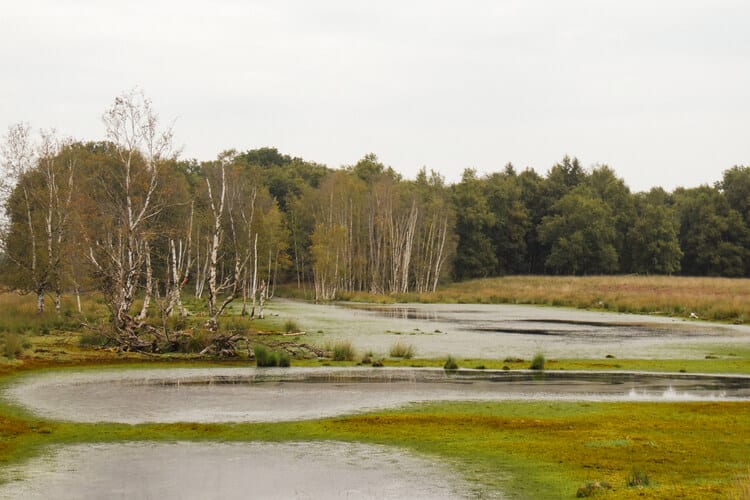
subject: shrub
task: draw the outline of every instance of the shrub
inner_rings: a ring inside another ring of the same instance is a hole
[[[389,353],[390,357],[402,358],[407,359],[411,359],[414,355],[415,351],[413,346],[409,344],[402,342],[397,342],[391,346]]]
[[[265,346],[257,344],[253,347],[257,367],[290,367],[290,357],[286,351],[276,351],[270,350]]]
[[[340,341],[335,344],[332,348],[332,356],[334,361],[351,361],[355,359],[355,351],[353,345],[348,341]]]
[[[537,354],[536,354],[532,360],[530,367],[531,370],[544,370],[545,366],[545,358],[543,354],[539,353]]]
[[[456,361],[453,357],[449,355],[444,365],[444,370],[449,371],[453,371],[458,370],[459,367]]]
[[[290,358],[289,354],[285,351],[279,351],[278,356],[278,366],[281,367],[289,367],[291,363],[290,362]]]
[[[256,360],[256,367],[273,367],[278,366],[278,356],[276,352],[271,351],[266,347],[262,345],[257,345],[253,347]]]
[[[5,336],[4,348],[3,352],[5,356],[9,359],[19,357],[23,352],[25,342],[23,336],[13,333],[7,333]]]

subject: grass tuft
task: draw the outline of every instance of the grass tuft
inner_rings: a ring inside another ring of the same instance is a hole
[[[332,357],[334,361],[353,361],[356,356],[355,349],[350,341],[339,341],[333,345],[331,349],[332,353]]]
[[[270,350],[265,346],[258,344],[254,346],[254,351],[257,367],[290,367],[290,356],[284,351],[279,351],[279,352]]]
[[[445,363],[443,367],[445,371],[453,371],[458,370],[459,367],[455,359],[450,355],[447,358]]]
[[[639,470],[634,470],[628,475],[626,483],[628,487],[642,487],[650,485],[650,480],[648,474]]]
[[[19,357],[23,353],[24,347],[26,342],[23,336],[15,333],[6,333],[4,337],[3,353],[5,357],[11,359]]]
[[[415,353],[414,347],[410,344],[402,342],[397,342],[390,347],[389,354],[390,357],[399,358],[410,359],[414,357]]]
[[[581,487],[577,489],[576,497],[579,498],[591,497],[613,488],[610,484],[604,481],[590,482]]]
[[[293,319],[289,319],[284,322],[283,329],[284,333],[293,333],[300,332],[300,328],[298,323]]]
[[[730,497],[733,500],[750,500],[750,467],[748,467],[747,472],[739,476],[735,481],[735,486],[734,491],[731,492]]]
[[[531,370],[540,370],[540,371],[545,369],[545,360],[546,362],[544,355],[541,353],[537,353],[532,360],[530,367]]]

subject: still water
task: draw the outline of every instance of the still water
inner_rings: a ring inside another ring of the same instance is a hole
[[[116,422],[132,424],[148,422],[251,422],[313,419],[402,406],[411,403],[438,401],[562,400],[567,401],[725,401],[750,400],[750,376],[742,376],[612,372],[461,370],[452,374],[441,369],[419,368],[344,368],[321,367],[280,369],[230,368],[123,369],[74,371],[70,370],[27,376],[5,390],[5,397],[45,418],[83,422]]]

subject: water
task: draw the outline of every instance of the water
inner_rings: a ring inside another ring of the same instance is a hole
[[[27,376],[7,389],[4,396],[45,418],[83,422],[116,422],[132,424],[148,422],[250,422],[313,419],[402,406],[411,403],[438,401],[562,400],[567,401],[724,401],[750,400],[750,376],[738,376],[611,372],[460,370],[453,374],[440,369],[394,368],[319,368],[264,369],[250,368],[160,369],[64,371]]]
[[[503,359],[509,356],[530,359],[539,351],[548,357],[567,358],[603,358],[609,354],[619,358],[664,359],[701,359],[717,348],[731,352],[732,346],[750,345],[750,326],[722,325],[672,318],[533,306],[465,304],[408,304],[386,305],[358,304],[318,305],[297,301],[275,299],[268,307],[269,314],[296,320],[307,333],[305,341],[323,346],[339,340],[350,340],[359,351],[371,350],[377,354],[386,355],[393,344],[404,341],[415,348],[417,357],[442,357],[450,355],[468,358],[488,358]]]
[[[280,498],[373,499],[447,499],[472,497],[470,486],[442,463],[381,446],[334,442],[276,443],[147,443],[134,443],[77,445],[56,448],[46,455],[16,467],[8,473],[18,479],[0,486],[0,498],[15,499],[144,499],[166,500],[191,498],[210,499]]]

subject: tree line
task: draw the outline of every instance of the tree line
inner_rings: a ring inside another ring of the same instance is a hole
[[[439,174],[422,169],[413,181],[404,178],[369,154],[352,166],[338,169],[282,154],[272,148],[222,152],[214,161],[180,160],[174,148],[171,128],[162,128],[150,101],[137,90],[118,96],[103,116],[106,141],[63,140],[48,130],[35,137],[28,124],[10,126],[2,145],[4,219],[1,237],[0,273],[4,287],[36,295],[40,312],[49,294],[58,310],[62,293],[96,289],[103,293],[111,310],[114,330],[137,348],[150,310],[164,317],[187,314],[181,300],[187,292],[206,303],[209,329],[216,330],[219,317],[232,302],[241,303],[243,314],[262,315],[263,306],[281,281],[310,288],[317,300],[329,300],[344,292],[402,293],[428,292],[447,281],[510,274],[574,274],[648,273],[750,277],[750,167],[734,166],[715,185],[633,193],[608,165],[584,169],[576,158],[565,157],[543,176],[530,169],[519,172],[510,164],[497,172],[482,176],[467,168],[458,183],[448,185]]]

